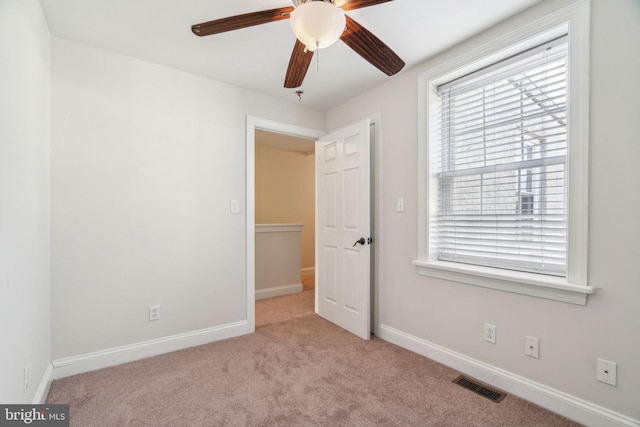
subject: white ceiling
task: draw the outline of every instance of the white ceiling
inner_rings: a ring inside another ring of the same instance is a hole
[[[295,39],[287,20],[200,38],[192,34],[190,25],[229,16],[292,5],[290,1],[283,0],[40,0],[52,35],[61,37],[260,92],[298,103],[295,89],[283,88],[284,77]],[[349,16],[380,38],[406,62],[405,71],[437,53],[536,3],[541,0],[396,0],[390,2],[348,12]],[[316,53],[301,89],[305,92],[300,102],[323,110],[327,110],[389,79],[345,45],[340,42]]]

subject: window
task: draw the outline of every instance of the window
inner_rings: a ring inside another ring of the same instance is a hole
[[[566,276],[567,199],[566,195],[567,135],[567,40],[563,37],[438,87],[440,126],[430,148],[431,172],[437,179],[437,212],[433,217],[437,234],[438,260],[456,262],[562,276]]]
[[[430,69],[420,76],[421,118],[419,163],[420,181],[419,243],[417,265],[419,274],[470,284],[584,305],[587,295],[595,291],[586,281],[587,262],[588,102],[588,7],[580,2],[472,52]]]

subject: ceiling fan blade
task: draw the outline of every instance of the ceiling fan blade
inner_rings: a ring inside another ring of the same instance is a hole
[[[291,56],[286,75],[284,85],[285,88],[296,88],[301,86],[313,57],[314,51],[306,51],[306,46],[297,39]]]
[[[404,61],[383,42],[377,37],[365,28],[348,16],[346,16],[346,28],[340,37],[342,41],[362,57],[384,73],[390,76],[399,72],[405,65]]]
[[[375,5],[388,2],[394,0],[350,0],[341,7],[345,11],[347,11],[361,8]]]
[[[191,28],[193,33],[198,36],[204,36],[226,32],[267,23],[288,19],[290,14],[295,8],[291,7],[286,7],[255,12],[219,19],[193,25]]]

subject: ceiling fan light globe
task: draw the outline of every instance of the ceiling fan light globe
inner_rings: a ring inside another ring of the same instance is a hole
[[[346,20],[343,10],[330,3],[322,1],[311,1],[300,5],[291,13],[290,20],[292,29],[298,40],[305,45],[311,52],[317,48],[322,48],[330,46],[338,40],[344,31],[346,24]]]

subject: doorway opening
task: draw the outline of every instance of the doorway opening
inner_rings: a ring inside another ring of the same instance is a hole
[[[324,131],[248,116],[246,126],[246,252],[246,315],[247,333],[255,332],[255,304],[256,300],[255,296],[255,213],[255,161],[256,131],[261,130],[301,138],[316,140],[327,133]],[[379,171],[381,143],[381,113],[376,113],[368,117],[371,124],[371,217],[371,235],[377,243],[379,234],[379,223],[376,219],[380,212],[379,198],[380,190],[380,175]],[[371,330],[373,334],[378,334],[379,321],[378,316],[380,308],[379,291],[380,265],[379,260],[382,252],[379,244],[374,244],[372,248],[371,271]]]
[[[313,314],[315,302],[315,140],[257,129],[255,133],[255,280],[255,304],[256,327]]]
[[[256,244],[255,239],[255,173],[256,131],[261,130],[278,134],[315,140],[324,135],[324,131],[297,126],[249,116],[246,123],[246,258],[247,262],[246,269],[246,308],[247,332],[251,333],[255,331],[256,270],[255,257]]]

